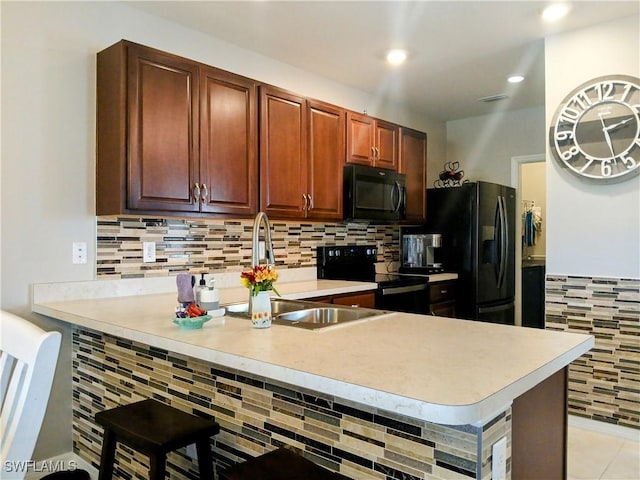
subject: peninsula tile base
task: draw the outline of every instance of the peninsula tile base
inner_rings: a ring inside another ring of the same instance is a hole
[[[222,431],[212,441],[216,467],[220,469],[283,445],[293,446],[314,462],[358,480],[478,479],[487,480],[491,478],[492,445],[503,437],[507,438],[507,478],[511,478],[511,408],[482,425],[449,426],[430,423],[342,400],[319,392],[310,391],[149,346],[80,327],[73,327],[73,432],[74,452],[95,466],[99,466],[102,430],[93,420],[98,411],[146,398],[155,398],[192,413],[217,419]],[[119,444],[116,454],[115,477],[147,479],[147,458]],[[191,458],[187,448],[169,455],[167,465],[171,479],[198,479],[197,462]]]

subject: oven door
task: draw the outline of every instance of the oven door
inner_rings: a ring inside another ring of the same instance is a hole
[[[410,313],[429,314],[429,286],[426,282],[422,284],[391,286],[380,285],[376,293],[376,308],[384,310]]]

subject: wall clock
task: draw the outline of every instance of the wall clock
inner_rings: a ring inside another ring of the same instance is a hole
[[[640,173],[640,78],[623,75],[612,75],[593,79],[580,85],[565,97],[556,110],[549,132],[549,143],[554,156],[561,166],[565,167],[578,176],[602,183],[611,183],[625,180]]]

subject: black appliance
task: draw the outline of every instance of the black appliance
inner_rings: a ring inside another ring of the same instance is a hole
[[[405,175],[389,170],[360,165],[345,165],[344,170],[344,194],[343,198],[344,212],[344,220],[351,221],[374,221],[391,222],[403,220],[406,214],[406,198]]]
[[[375,264],[377,260],[377,250],[375,246],[318,246],[317,251],[317,279],[324,279],[372,282],[377,283],[375,307],[384,310],[425,314],[429,313],[429,287],[427,278],[415,276],[405,276],[391,273],[385,274],[375,274]]]
[[[515,188],[486,182],[473,182],[457,187],[427,189],[427,222],[425,230],[442,234],[442,259],[445,270],[459,273],[456,317],[506,324],[515,324],[514,298],[515,294]]]

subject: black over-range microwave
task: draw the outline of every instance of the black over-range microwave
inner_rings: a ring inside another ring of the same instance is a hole
[[[344,170],[344,195],[343,199],[344,211],[344,221],[379,221],[390,222],[403,220],[406,215],[406,198],[405,175],[389,170],[360,165],[345,165]]]

